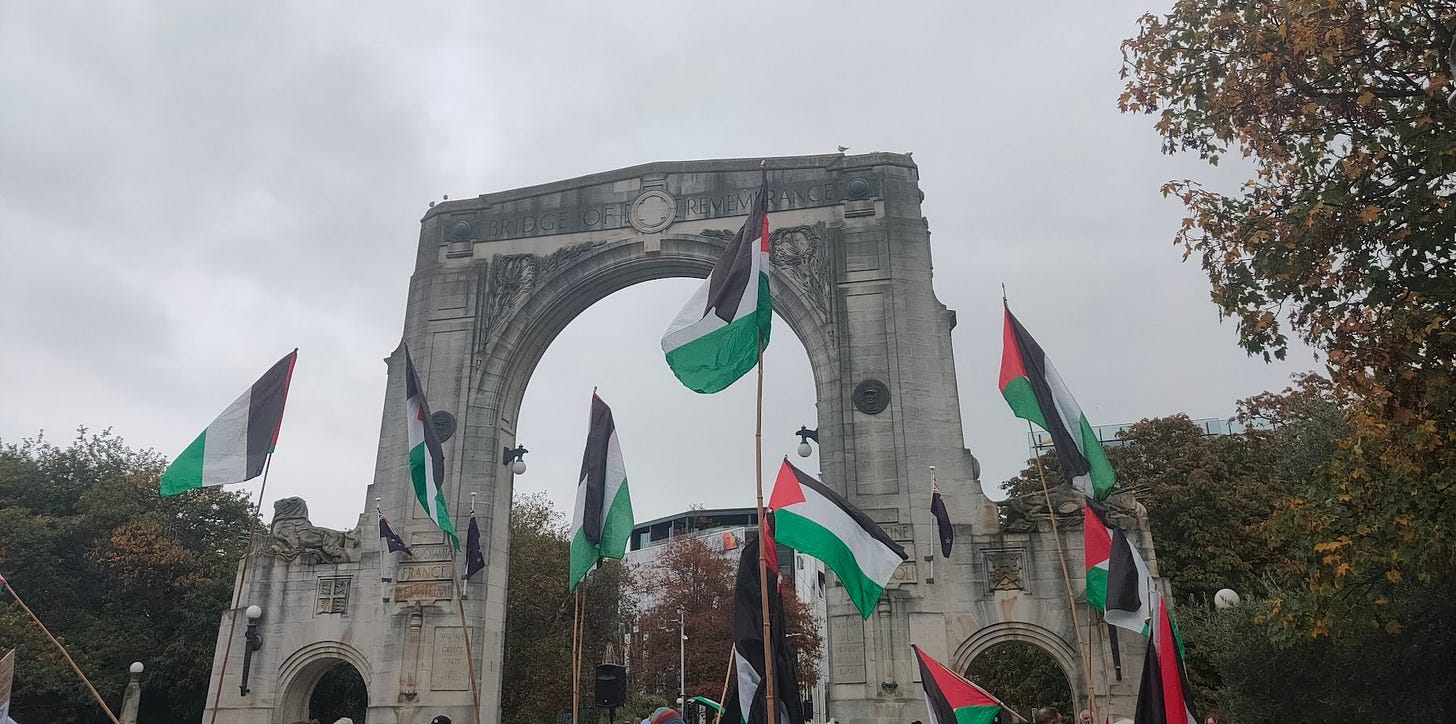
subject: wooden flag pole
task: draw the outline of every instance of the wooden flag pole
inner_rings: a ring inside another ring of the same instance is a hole
[[[580,685],[581,635],[581,621],[582,617],[581,604],[581,589],[579,585],[574,593],[574,605],[572,627],[572,723],[579,724]]]
[[[1084,650],[1080,623],[1064,551],[1057,524],[1056,511],[1052,504],[1041,458],[1038,453],[1035,459],[1039,477],[1050,519],[1055,542],[1067,592],[1074,633],[1079,650]],[[1085,675],[1090,705],[1089,709],[1095,717],[1095,692],[1090,667],[1085,658],[1078,656]],[[1028,419],[1027,423],[1029,434],[1035,439],[1032,424]]]
[[[243,556],[243,564],[236,588],[231,599],[229,631],[222,661],[219,670],[217,689],[215,693],[209,724],[214,724],[217,718],[221,693],[223,687],[231,650],[237,627],[237,616],[242,594],[245,588],[247,576],[250,566],[258,519],[260,515],[271,463],[272,452],[269,452],[266,458],[257,501],[254,508],[254,512],[248,521],[249,526],[248,539]]]
[[[723,713],[726,709],[727,700],[726,698],[734,669],[736,649],[736,643],[731,646],[728,661],[727,671],[725,675],[725,681],[719,701],[720,707],[715,718],[715,724],[721,724]]]
[[[455,551],[452,546],[450,550],[452,570],[452,579],[455,589],[458,610],[460,618],[472,698],[472,708],[475,724],[481,724],[479,698],[470,635],[470,630],[463,606],[463,588],[455,555]]]
[[[760,340],[758,348],[757,403],[755,439],[755,455],[756,499],[759,528],[759,565],[762,629],[764,656],[765,701],[768,724],[776,724],[776,713],[771,630],[767,574],[767,523],[763,502],[762,477],[762,425],[764,373],[763,368],[763,344]]]
[[[65,646],[58,641],[24,602],[12,584],[7,583],[6,585],[15,601],[45,634],[61,653],[67,662],[83,682],[93,697],[101,707],[113,724],[120,724],[118,719],[70,655]]]

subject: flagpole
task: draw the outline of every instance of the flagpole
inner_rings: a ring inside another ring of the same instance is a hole
[[[469,677],[470,677],[472,699],[475,724],[481,724],[477,683],[470,637],[470,629],[465,614],[463,603],[463,589],[455,556],[453,545],[450,549],[452,572],[452,581],[455,587],[457,606],[461,622]]]
[[[116,716],[99,694],[89,680],[69,654],[65,646],[59,642],[20,597],[13,584],[5,584],[15,601],[45,634],[61,653],[67,662],[84,683],[91,694],[104,711],[113,724],[120,724]]]
[[[720,695],[719,703],[720,707],[714,720],[715,724],[720,724],[723,714],[726,709],[727,700],[726,698],[734,667],[736,648],[736,641],[730,648],[727,670],[725,674],[725,680],[722,692]]]
[[[581,616],[581,589],[578,585],[573,597],[574,605],[572,627],[572,724],[578,724],[579,720],[580,686],[580,675],[581,643],[580,638]]]
[[[378,566],[380,575],[381,587],[381,594],[383,594],[383,585],[386,579],[385,574],[385,555],[388,549],[387,542],[381,539],[381,543],[379,553]],[[377,522],[384,520],[381,504],[382,504],[382,497],[375,497],[376,506]],[[384,595],[381,595],[382,600]]]
[[[250,566],[258,519],[260,514],[271,464],[272,451],[266,457],[258,496],[253,513],[249,520],[249,531],[247,544],[243,556],[243,563],[238,582],[230,602],[230,619],[228,636],[223,658],[219,668],[218,685],[215,694],[209,724],[214,724],[217,718],[221,693],[223,687],[231,650],[237,627],[237,614],[242,594],[246,584],[246,579]]]
[[[764,677],[766,681],[765,698],[768,724],[776,724],[775,695],[769,601],[767,575],[767,548],[768,538],[765,534],[768,525],[763,504],[762,467],[762,424],[764,375],[763,366],[763,344],[760,339],[758,346],[757,402],[755,440],[755,464],[757,513],[759,525],[759,567],[762,629],[764,656]]]
[[[1079,618],[1062,542],[1058,529],[1056,511],[1052,504],[1042,462],[1039,454],[1034,457],[1049,516],[1058,554],[1058,558],[1063,574],[1067,592],[1074,634],[1079,650],[1084,650]],[[1079,656],[1084,671],[1090,703],[1089,712],[1095,709],[1095,690],[1092,680],[1090,666],[1083,657]],[[1029,434],[1035,437],[1032,423],[1027,421]]]

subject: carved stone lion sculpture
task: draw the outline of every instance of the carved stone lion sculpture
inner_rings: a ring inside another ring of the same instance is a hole
[[[312,525],[309,520],[306,503],[302,498],[292,497],[275,501],[273,519],[271,525],[272,540],[270,550],[278,558],[285,561],[299,559],[306,565],[348,562],[356,559],[359,543],[357,531],[337,531]]]
[[[1007,532],[1034,532],[1039,521],[1050,519],[1045,494],[1037,492],[998,502],[1001,514],[1001,528]],[[1106,498],[1101,504],[1110,523],[1126,530],[1146,528],[1146,509],[1134,499],[1130,492],[1118,491]],[[1055,511],[1057,524],[1062,528],[1080,528],[1083,521],[1083,506],[1084,496],[1064,481],[1049,488],[1052,507]]]

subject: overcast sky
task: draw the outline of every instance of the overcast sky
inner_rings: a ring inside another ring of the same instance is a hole
[[[420,217],[432,199],[469,196],[654,161],[875,151],[915,152],[931,228],[937,294],[960,318],[953,336],[967,446],[981,459],[987,492],[1020,469],[1027,456],[1026,428],[999,397],[1000,283],[1006,283],[1014,310],[1051,356],[1095,425],[1184,412],[1196,417],[1228,416],[1236,398],[1284,386],[1291,373],[1316,365],[1306,350],[1274,366],[1244,356],[1208,298],[1207,278],[1170,243],[1182,209],[1158,191],[1167,179],[1189,177],[1236,184],[1238,171],[1162,156],[1150,119],[1118,114],[1120,43],[1155,1],[1080,3],[581,3],[521,2],[474,8],[360,2],[262,3],[0,2],[0,440],[11,442],[40,432],[64,444],[78,425],[113,429],[133,444],[173,456],[277,358],[297,346],[301,354],[266,498],[304,495],[316,524],[347,528],[365,508],[381,420],[386,356],[399,342]],[[590,308],[553,343],[531,381],[518,431],[530,466],[517,491],[545,491],[563,508],[574,493],[592,385],[615,407],[639,522],[697,504],[752,505],[752,383],[706,398],[681,389],[663,364],[657,338],[697,282],[673,278],[631,287]],[[765,450],[770,466],[797,443],[792,431],[815,420],[810,368],[802,346],[781,323],[769,355]],[[719,430],[730,430],[742,444],[718,449]],[[941,481],[952,495],[965,482]]]

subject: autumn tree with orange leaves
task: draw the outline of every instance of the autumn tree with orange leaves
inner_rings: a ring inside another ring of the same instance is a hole
[[[1183,201],[1188,213],[1174,242],[1203,263],[1220,313],[1237,321],[1240,344],[1252,354],[1283,358],[1291,334],[1320,351],[1348,424],[1331,458],[1303,492],[1283,500],[1284,516],[1304,562],[1299,600],[1283,601],[1279,618],[1292,628],[1317,637],[1374,624],[1394,633],[1410,622],[1390,600],[1446,580],[1456,571],[1456,322],[1456,114],[1446,100],[1453,90],[1449,54],[1456,26],[1456,2],[1371,0],[1226,3],[1215,0],[1178,0],[1167,14],[1142,16],[1135,36],[1125,41],[1123,112],[1153,114],[1166,153],[1193,153],[1214,165],[1232,154],[1253,170],[1238,189],[1214,189],[1194,179],[1171,181],[1162,191]]]

